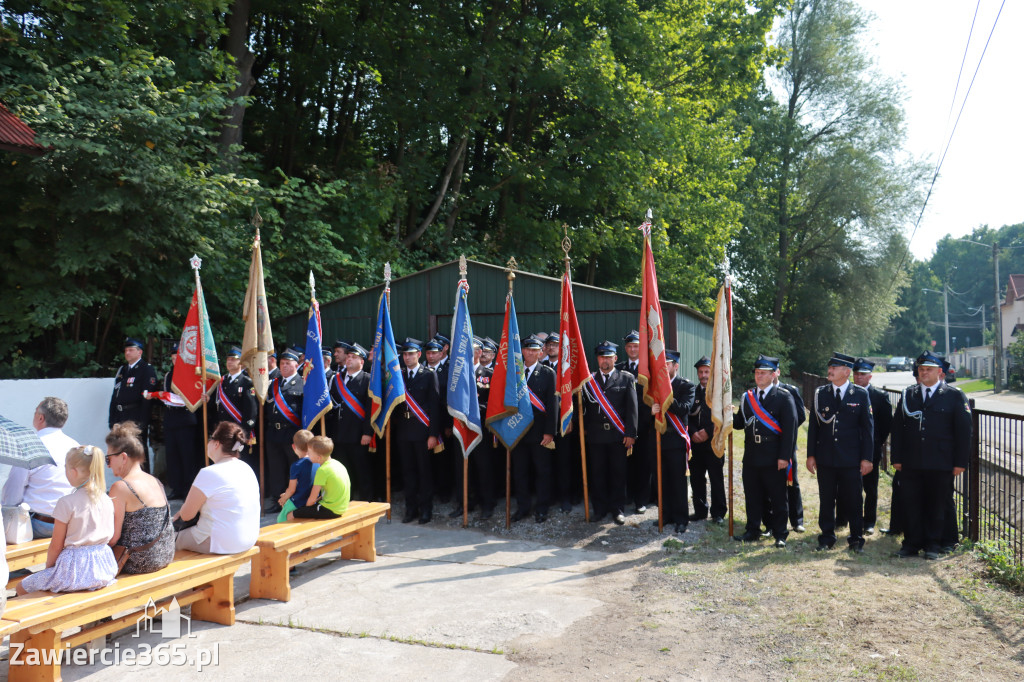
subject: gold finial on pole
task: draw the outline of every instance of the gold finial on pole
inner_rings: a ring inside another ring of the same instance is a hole
[[[460,255],[459,262],[459,271],[461,279],[465,279],[468,271],[467,266],[467,260],[464,254]]]
[[[565,262],[567,269],[570,261],[569,253],[571,249],[572,243],[568,235],[569,225],[563,222],[563,228],[564,236],[561,245],[565,255]]]
[[[256,239],[258,240],[260,237],[260,229],[264,221],[258,211],[258,208],[254,208],[254,212],[252,217],[250,221],[252,225],[256,228]]]
[[[385,289],[389,288],[392,277],[392,273],[391,269],[390,262],[386,262],[384,266],[384,273]]]
[[[518,265],[514,257],[511,257],[508,262],[506,270],[507,276],[509,283],[509,292],[512,293],[515,276],[516,278],[515,272],[518,268]]]

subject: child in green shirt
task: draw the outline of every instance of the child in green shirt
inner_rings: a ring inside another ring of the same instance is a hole
[[[349,475],[344,465],[332,458],[333,442],[329,437],[317,436],[310,441],[308,447],[308,456],[313,463],[320,465],[315,475],[311,492],[306,505],[288,514],[288,520],[307,518],[314,519],[327,519],[340,517],[348,509],[351,487]]]

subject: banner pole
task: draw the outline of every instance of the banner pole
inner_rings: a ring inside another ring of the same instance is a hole
[[[462,477],[463,485],[462,496],[463,518],[463,526],[464,528],[468,526],[468,456],[463,455],[463,473]]]
[[[261,503],[264,498],[265,484],[265,457],[264,434],[264,406],[261,402],[259,417],[259,472],[260,494]]]
[[[511,450],[506,447],[506,510],[506,530],[510,529],[511,525],[510,503],[511,479]]]
[[[391,421],[389,417],[385,427],[385,453],[386,475],[386,501],[388,505],[387,518],[387,523],[391,523],[392,516],[391,501]],[[390,290],[391,272],[390,263],[386,263],[384,268],[385,284],[385,294],[388,306],[388,317],[390,317]],[[375,362],[383,362],[382,358],[375,358]]]
[[[733,499],[734,481],[734,472],[733,463],[734,459],[733,450],[733,434],[730,432],[728,436],[729,466],[729,526],[728,530],[730,538],[734,534],[734,503]]]
[[[590,522],[590,514],[588,484],[585,436],[583,426],[583,407],[582,390],[576,393],[579,413],[579,436],[581,452],[582,477],[584,510],[585,514],[585,521]]]

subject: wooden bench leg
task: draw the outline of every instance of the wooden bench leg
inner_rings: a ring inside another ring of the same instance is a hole
[[[8,678],[9,682],[59,682],[61,678],[60,656],[63,652],[60,632],[53,630],[47,630],[31,636],[26,629],[11,635],[9,674]]]
[[[235,611],[233,589],[233,573],[214,580],[211,584],[213,589],[211,595],[192,604],[191,619],[218,623],[225,625],[233,625],[235,621]]]
[[[250,598],[271,599],[286,602],[290,600],[290,580],[288,551],[282,550],[275,550],[269,547],[260,547],[260,553],[251,560]]]
[[[370,525],[358,530],[356,534],[356,541],[346,547],[342,548],[341,555],[341,559],[355,559],[370,562],[374,562],[376,558],[375,545],[375,525]]]

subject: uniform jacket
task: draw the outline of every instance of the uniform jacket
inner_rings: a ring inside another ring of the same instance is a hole
[[[782,434],[775,434],[757,419],[745,393],[742,399],[740,408],[734,416],[734,429],[744,429],[745,436],[743,466],[775,467],[778,460],[792,460],[796,442],[797,418],[795,402],[790,392],[778,386],[771,386],[761,404],[780,426]]]
[[[447,389],[450,367],[446,357],[436,368],[431,368],[427,365],[423,365],[424,368],[434,373],[437,379],[439,397],[440,401],[440,417],[441,421],[440,428],[441,430],[453,428],[453,419],[447,409]]]
[[[475,373],[481,422],[482,425],[486,423],[486,419],[487,403],[489,398],[490,386],[493,374],[493,370],[481,364],[476,366]],[[486,430],[483,435],[487,436]]]
[[[616,369],[611,372],[603,390],[610,403],[623,421],[625,433],[621,434],[611,422],[598,403],[590,395],[585,395],[584,404],[584,424],[586,441],[599,444],[620,443],[624,437],[636,438],[638,419],[637,395],[634,377],[628,372]],[[598,369],[592,381],[600,387],[600,371]]]
[[[800,391],[796,386],[781,382],[777,385],[787,390],[793,398],[796,411],[796,426],[798,427],[803,424],[807,417],[807,411]]]
[[[440,438],[442,422],[441,402],[437,374],[421,365],[412,379],[407,378],[407,369],[403,365],[402,369],[407,394],[412,396],[429,418],[429,428],[409,411],[408,405],[404,402],[395,409],[392,416],[395,426],[395,438],[405,441],[421,441],[425,443],[429,437]]]
[[[266,440],[273,442],[284,442],[291,443],[293,436],[301,427],[295,426],[283,416],[277,407],[274,397],[279,386],[286,382],[282,376],[278,376],[270,385],[264,408],[265,412]],[[301,423],[304,383],[301,376],[297,371],[281,390],[284,401],[293,414],[298,417]]]
[[[368,392],[370,376],[367,372],[361,370],[345,385],[346,371],[335,374],[329,385],[331,398],[336,406],[330,413],[334,420],[333,431],[334,437],[338,442],[351,444],[358,443],[364,435],[371,435],[372,430],[371,417],[371,402]],[[357,412],[351,408],[342,396],[342,387],[346,388],[363,408],[365,417],[361,419]]]
[[[867,388],[872,406],[872,414],[874,426],[874,441],[873,460],[876,465],[881,461],[882,448],[891,431],[893,418],[892,407],[887,392],[869,384]]]
[[[196,414],[192,412],[185,406],[175,407],[163,404],[164,410],[164,428],[169,429],[195,426],[198,423]],[[167,392],[173,392],[171,385],[173,380],[173,367],[172,370],[166,373],[163,382],[163,390]]]
[[[242,418],[241,426],[250,434],[255,427],[258,407],[251,378],[242,371],[235,380],[229,375],[222,377],[221,382],[222,389],[230,401],[241,414]],[[236,421],[222,404],[219,393],[215,393],[217,408],[217,421]]]
[[[894,416],[892,426],[892,463],[902,464],[905,470],[951,470],[955,467],[967,467],[969,463],[972,422],[969,405],[965,393],[940,381],[927,404],[923,404],[923,386],[917,385],[906,388]]]
[[[695,386],[684,378],[677,376],[672,379],[673,399],[669,406],[669,413],[677,417],[684,427],[687,427],[689,415],[693,405],[695,394]],[[686,449],[686,443],[678,433],[673,425],[669,423],[662,437],[662,446],[666,449]]]
[[[706,389],[698,384],[695,388],[694,401],[689,413],[689,429],[691,434],[703,429],[710,438],[706,441],[699,443],[693,443],[693,450],[698,451],[712,452],[711,439],[714,433],[714,425],[711,415],[711,408],[706,405]]]
[[[637,395],[638,415],[638,435],[650,434],[654,424],[653,416],[651,412],[650,406],[645,403],[644,398],[644,394],[645,390],[643,386],[638,380],[638,369],[634,370],[630,368],[630,362],[628,359],[615,365],[616,369],[631,375],[635,381],[635,390]],[[639,368],[639,361],[636,366]]]
[[[126,363],[120,366],[115,376],[115,382],[108,413],[108,428],[114,424],[132,420],[143,426],[148,424],[150,420],[151,403],[142,396],[143,391],[158,391],[155,369],[141,358],[132,369]]]
[[[849,384],[841,402],[836,400],[834,384],[829,383],[816,389],[810,416],[807,445],[807,457],[815,457],[818,465],[832,467],[859,467],[861,461],[872,461],[874,446],[874,429],[869,396],[865,389],[854,384]]]
[[[544,405],[546,411],[540,412],[537,408],[533,408],[533,422],[529,430],[523,437],[521,444],[535,445],[540,443],[544,434],[555,436],[558,413],[557,397],[555,392],[556,378],[554,370],[537,362],[527,382],[528,387]]]

